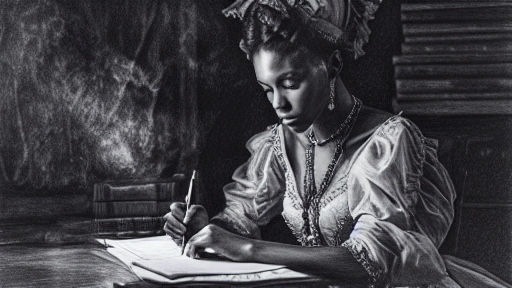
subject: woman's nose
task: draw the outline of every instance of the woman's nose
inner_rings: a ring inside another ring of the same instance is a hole
[[[286,106],[286,100],[283,96],[279,91],[275,91],[273,94],[272,101],[272,105],[275,110],[279,110]]]

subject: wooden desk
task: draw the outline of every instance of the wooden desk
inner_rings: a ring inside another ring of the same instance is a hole
[[[96,242],[86,229],[82,230],[77,230],[75,225],[48,223],[34,223],[12,222],[0,226],[0,287],[4,288],[25,287],[31,288],[48,287],[55,288],[66,287],[107,287],[145,288],[198,286],[205,287],[233,287],[231,286],[206,284],[174,285],[157,285],[142,281],[126,266],[119,260],[107,252],[102,245]],[[282,284],[276,284],[270,286],[285,288],[327,287],[330,282],[326,282]],[[367,287],[367,282],[365,278],[364,285],[342,287]],[[245,284],[242,287],[255,287],[255,285]],[[257,287],[269,287],[268,283]],[[78,223],[83,223],[82,218]]]
[[[96,245],[89,244],[60,246],[23,244],[21,245],[10,245],[0,246],[0,253],[2,260],[0,264],[0,286],[4,288],[25,287],[29,288],[50,287],[113,287],[113,282],[126,283],[139,280],[131,271],[103,249]]]
[[[97,245],[87,244],[57,246],[43,245],[10,245],[0,246],[0,254],[3,260],[0,264],[0,288],[16,288],[21,287],[32,288],[89,287],[110,288],[114,287],[137,288],[146,288],[198,286],[205,287],[233,287],[224,285],[180,285],[176,286],[151,284],[140,280],[125,266],[121,262]],[[302,283],[272,285],[272,287],[291,288],[324,287],[329,285],[318,283]],[[243,287],[254,287],[248,284]]]
[[[3,260],[0,264],[0,288],[17,288],[21,287],[32,288],[88,287],[109,288],[116,287],[137,288],[184,287],[184,285],[173,286],[169,285],[157,285],[141,281],[124,265],[99,245],[85,244],[57,246],[51,245],[23,245],[10,245],[0,246],[0,254]],[[286,285],[273,285],[273,287],[297,287],[302,288],[327,286],[320,283],[306,284],[297,283]],[[231,287],[224,285],[215,285],[207,284],[200,287]],[[185,285],[197,287],[199,285]],[[243,287],[252,287],[250,284]]]

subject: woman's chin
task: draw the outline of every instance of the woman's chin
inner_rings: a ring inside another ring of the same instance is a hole
[[[286,125],[288,127],[296,133],[302,133],[306,131],[309,127],[309,125],[305,125],[301,124],[296,121],[289,121],[283,120],[282,124]]]

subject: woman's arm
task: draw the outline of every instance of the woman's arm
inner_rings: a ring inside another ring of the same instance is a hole
[[[345,247],[305,247],[279,243],[247,238],[227,231],[215,225],[208,225],[193,237],[190,240],[185,250],[187,255],[191,257],[195,256],[197,250],[208,247],[225,257],[235,261],[246,262],[255,262],[282,265],[297,271],[333,279],[338,279],[351,280],[367,278],[368,274],[361,264],[357,262],[351,253]]]
[[[357,262],[351,253],[344,247],[325,246],[319,247],[306,247],[259,240],[254,240],[252,246],[251,261],[273,264],[284,265],[294,270],[298,271],[330,278],[347,279],[353,279],[366,278],[368,274],[361,264]]]
[[[455,191],[447,173],[437,159],[435,142],[424,137],[413,123],[395,115],[379,128],[360,152],[352,167],[347,184],[349,188],[347,198],[352,218],[357,220],[354,224],[350,237],[344,244],[367,270],[372,282],[378,285],[407,286],[426,286],[437,283],[447,276],[445,264],[437,249],[447,233],[453,218],[453,201],[455,197]]]

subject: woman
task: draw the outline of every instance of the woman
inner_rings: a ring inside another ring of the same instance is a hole
[[[193,206],[185,216],[183,203],[174,203],[166,217],[165,231],[179,243],[185,233],[190,238],[185,248],[186,255],[193,257],[199,249],[209,247],[231,260],[281,264],[303,272],[349,281],[369,278],[371,285],[459,287],[447,273],[445,262],[437,250],[446,235],[453,218],[453,202],[455,194],[450,178],[436,157],[436,142],[423,136],[414,124],[401,117],[367,107],[347,91],[339,75],[343,65],[343,58],[352,53],[356,58],[363,54],[362,45],[367,42],[369,31],[367,24],[377,10],[378,0],[312,0],[304,1],[282,0],[239,0],[225,10],[225,14],[238,16],[243,20],[244,34],[240,46],[254,66],[256,77],[281,122],[254,137],[246,144],[252,155],[248,162],[235,171],[232,183],[224,187],[227,204],[225,210],[210,220],[203,206]],[[288,226],[302,246],[262,241],[259,228],[279,214],[283,215]]]

